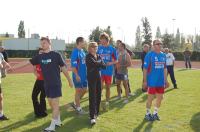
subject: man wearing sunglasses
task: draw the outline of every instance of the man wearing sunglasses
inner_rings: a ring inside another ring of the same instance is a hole
[[[148,89],[148,96],[146,106],[147,112],[145,116],[145,119],[149,121],[160,120],[159,116],[158,115],[158,110],[161,104],[162,98],[163,100],[164,89],[168,87],[169,85],[168,81],[167,80],[166,58],[166,56],[162,51],[161,53],[162,43],[158,40],[154,40],[153,43],[153,50],[150,52],[145,56],[143,73],[144,77],[143,87]],[[151,114],[151,107],[154,97],[156,97],[155,108],[153,114]]]

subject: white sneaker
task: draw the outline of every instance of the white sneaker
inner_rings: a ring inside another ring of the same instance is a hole
[[[60,121],[56,120],[55,124],[57,127],[61,127],[62,126],[62,122],[59,120]]]
[[[92,125],[96,124],[96,120],[95,119],[91,119],[91,125]]]
[[[121,98],[121,96],[118,96],[114,99],[116,100],[120,100]]]
[[[128,93],[128,95],[129,97],[137,95],[135,93],[131,94],[133,93]]]
[[[125,99],[123,103],[126,104],[129,102],[128,99]]]
[[[77,110],[77,113],[81,115],[85,115],[89,113],[87,112],[82,109],[79,110]]]
[[[54,132],[55,130],[56,123],[55,125],[55,122],[57,121],[52,119],[50,126],[44,129],[45,132]]]

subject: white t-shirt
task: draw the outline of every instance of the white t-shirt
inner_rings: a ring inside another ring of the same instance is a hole
[[[166,65],[168,66],[173,65],[173,60],[174,62],[175,58],[172,53],[167,53],[166,56]]]
[[[4,54],[0,53],[0,63],[1,65],[4,59],[3,55]],[[0,70],[0,85],[1,83],[1,68]]]

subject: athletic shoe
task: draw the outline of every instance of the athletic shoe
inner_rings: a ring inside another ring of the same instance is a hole
[[[95,119],[91,119],[90,121],[91,125],[95,125],[96,124],[96,120]]]
[[[131,94],[133,93],[128,93],[128,95],[129,97],[137,95],[135,93]]]
[[[175,84],[174,87],[174,89],[177,89],[177,84]]]
[[[114,99],[116,100],[120,100],[121,98],[121,96],[118,96]]]
[[[4,115],[0,117],[0,121],[9,120],[9,118]]]
[[[149,121],[154,121],[154,119],[151,114],[146,114],[145,117],[146,120]]]
[[[71,104],[70,102],[71,107],[75,110],[78,108],[76,106],[73,101]]]
[[[160,119],[157,113],[156,114],[152,114],[154,115],[152,116],[154,120],[156,120],[160,121]]]
[[[85,115],[89,113],[87,112],[82,109],[81,109],[78,111],[77,109],[77,113],[80,115]]]
[[[128,99],[125,99],[123,103],[126,104],[129,102]]]
[[[56,127],[61,127],[62,126],[62,122],[60,121],[56,121],[55,123]]]
[[[55,132],[55,129],[51,129],[50,127],[46,127],[48,128],[44,129],[44,132]]]

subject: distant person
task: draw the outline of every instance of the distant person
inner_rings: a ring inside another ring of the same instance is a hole
[[[149,45],[148,44],[144,44],[143,47],[143,52],[141,54],[141,68],[143,72],[144,63],[144,60],[146,55],[149,51]],[[145,92],[147,91],[145,90],[147,89],[143,88],[143,85],[144,77],[142,80],[142,91]]]
[[[34,73],[36,77],[36,80],[33,88],[32,95],[32,100],[34,109],[35,117],[46,117],[47,115],[46,109],[47,111],[45,98],[46,96],[44,86],[44,80],[41,67],[40,65],[36,65],[35,67],[34,65]],[[42,54],[43,52],[42,48],[39,48],[39,54]],[[40,94],[39,100],[38,102],[38,97]]]
[[[126,100],[125,98],[124,103],[128,103],[129,90],[128,87],[128,67],[131,66],[131,58],[129,54],[130,53],[127,53],[126,49],[126,45],[123,43],[122,43],[118,45],[118,63],[116,65],[117,73],[116,71],[117,87],[118,97],[121,98],[121,82],[123,82],[123,85],[125,90]]]
[[[168,48],[165,48],[166,60],[166,64],[168,73],[170,76],[172,82],[175,89],[177,88],[177,85],[174,73],[174,66],[175,58],[173,54],[171,53],[170,52]]]
[[[92,125],[95,124],[96,124],[96,119],[98,118],[99,114],[100,105],[101,99],[101,84],[100,69],[105,69],[106,67],[105,63],[103,61],[99,55],[97,55],[98,44],[95,42],[91,42],[89,45],[88,52],[89,52],[86,57],[87,75],[88,84],[89,90],[89,105],[90,121]]]
[[[162,99],[163,99],[164,89],[168,87],[169,85],[168,81],[167,80],[167,76],[166,59],[166,55],[162,52],[161,51],[161,47],[162,43],[158,40],[154,40],[153,43],[153,51],[149,52],[148,53],[145,57],[144,62],[143,73],[144,79],[143,84],[143,88],[147,88],[148,89],[148,93],[146,105],[146,112],[145,119],[149,121],[160,120],[159,116],[158,115],[158,111],[161,105]],[[153,114],[151,114],[151,108],[153,100],[156,95],[156,97],[155,108]]]
[[[87,91],[88,82],[87,81],[87,75],[85,59],[86,55],[85,51],[82,49],[86,46],[85,41],[83,37],[78,37],[76,40],[76,48],[74,48],[71,55],[71,59],[72,75],[73,81],[75,88],[75,99],[74,103],[71,104],[73,108],[78,112],[76,113],[83,115],[81,114],[86,114],[88,113],[84,111],[81,106],[80,103],[81,98],[84,96]]]
[[[8,120],[8,116],[7,118],[6,116],[3,112],[3,94],[1,84],[1,72],[0,75],[0,121],[7,120]],[[5,61],[2,53],[0,53],[0,69],[4,68],[8,68],[6,69],[11,70],[11,66]]]
[[[191,63],[190,58],[192,54],[190,50],[188,49],[190,48],[186,48],[184,52],[183,51],[185,63],[185,67],[188,68],[188,64],[190,69],[191,69],[192,65],[191,67]]]
[[[0,46],[0,51],[3,55],[5,61],[8,63],[8,54],[3,46]],[[3,68],[1,70],[1,78],[5,78],[6,76],[6,70],[7,69]]]

